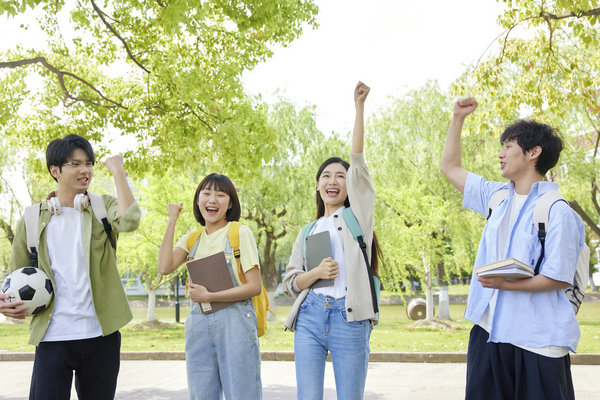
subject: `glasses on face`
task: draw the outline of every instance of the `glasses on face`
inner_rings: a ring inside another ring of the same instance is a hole
[[[88,169],[93,169],[94,163],[91,161],[87,161],[85,162],[77,160],[71,160],[73,161],[66,162],[62,165],[64,166],[68,166],[74,168],[81,168],[79,167],[84,166]]]

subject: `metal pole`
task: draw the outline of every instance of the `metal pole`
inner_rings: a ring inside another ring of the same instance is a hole
[[[179,293],[179,278],[180,280],[179,273],[176,278],[176,284],[175,303],[175,317],[176,323],[180,323],[180,312]]]

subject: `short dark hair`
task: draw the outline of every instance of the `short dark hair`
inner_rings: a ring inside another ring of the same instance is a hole
[[[563,148],[563,144],[557,129],[545,124],[537,122],[534,120],[520,120],[505,129],[500,138],[500,143],[504,145],[504,142],[516,140],[517,144],[522,148],[523,153],[534,148],[536,146],[540,146],[542,151],[536,163],[535,167],[536,171],[543,175],[557,164],[560,154]]]
[[[199,184],[195,193],[193,201],[193,209],[196,220],[204,227],[206,222],[201,213],[197,203],[200,192],[205,189],[211,189],[221,191],[227,194],[230,198],[231,206],[226,213],[226,221],[239,221],[241,214],[241,208],[236,188],[232,182],[227,176],[213,173],[205,177]]]
[[[54,165],[58,167],[61,172],[63,164],[66,163],[76,149],[81,149],[85,151],[90,161],[94,164],[95,160],[94,152],[90,143],[84,138],[78,135],[70,134],[61,139],[60,138],[52,140],[49,144],[46,150],[46,159],[48,171],[50,172],[50,167]],[[53,175],[53,178],[56,182],[57,180]]]

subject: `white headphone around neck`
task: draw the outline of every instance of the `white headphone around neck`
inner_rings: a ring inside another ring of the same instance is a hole
[[[53,215],[61,215],[61,205],[59,200],[54,191],[48,195],[47,200],[47,204],[49,212]],[[74,208],[79,211],[85,210],[89,205],[89,197],[84,193],[78,193],[74,198]]]

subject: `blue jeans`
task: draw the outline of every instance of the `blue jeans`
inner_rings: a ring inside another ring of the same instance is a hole
[[[310,292],[302,303],[298,315],[294,343],[296,377],[297,381],[297,400],[314,400],[323,398],[324,374],[325,364],[328,351],[330,352],[333,365],[336,385],[337,398],[341,400],[358,400],[363,398],[369,357],[369,340],[372,327],[369,320],[347,322],[345,307],[345,298],[335,299]]]
[[[260,356],[256,317],[251,300],[246,300],[210,314],[202,314],[197,303],[193,302],[185,325],[185,340],[186,364],[189,396],[190,400],[221,400],[224,393],[227,400],[262,400],[262,386],[260,374]]]

